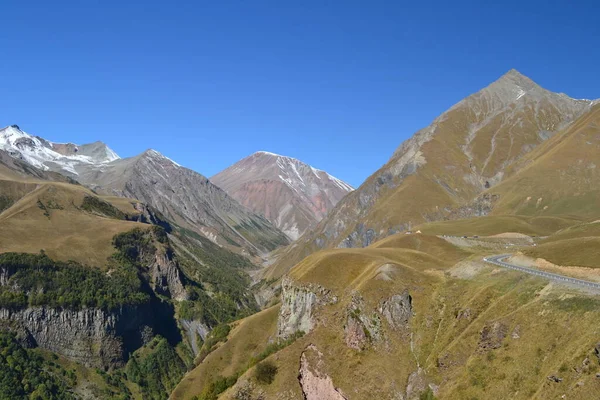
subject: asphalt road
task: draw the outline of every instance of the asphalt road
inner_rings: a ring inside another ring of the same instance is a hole
[[[511,254],[504,254],[493,256],[485,257],[484,261],[488,263],[522,272],[533,275],[538,276],[551,280],[588,289],[592,288],[593,289],[600,290],[600,283],[591,282],[561,275],[525,267],[513,265],[504,261],[507,258],[511,256]]]

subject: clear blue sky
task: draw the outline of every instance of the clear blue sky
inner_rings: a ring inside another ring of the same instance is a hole
[[[492,82],[513,67],[550,90],[565,92],[576,98],[600,98],[600,26],[598,1],[525,1],[473,2],[450,1],[238,1],[43,1],[5,1],[1,3],[0,125],[19,124],[22,129],[54,141],[84,143],[101,139],[124,158],[154,148],[184,165],[209,176],[258,149],[296,157],[357,186],[387,160],[400,143],[460,99]]]

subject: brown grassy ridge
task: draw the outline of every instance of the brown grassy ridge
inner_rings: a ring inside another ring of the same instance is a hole
[[[235,322],[226,342],[212,352],[192,371],[187,373],[171,395],[171,399],[189,399],[201,393],[205,385],[211,380],[232,375],[244,368],[251,358],[256,356],[265,350],[270,340],[276,336],[276,322],[280,306],[276,305],[242,320]]]
[[[500,198],[494,209],[494,214],[516,214],[534,216],[571,216],[587,220],[600,217],[600,151],[600,105],[596,105],[590,112],[578,120],[564,132],[556,135],[527,155],[509,170],[510,177],[497,186],[489,190],[490,193],[499,194]],[[518,169],[518,173],[512,173]]]
[[[489,236],[509,232],[514,232],[528,235],[543,236],[550,235],[558,231],[581,223],[581,219],[557,216],[536,217],[517,215],[494,215],[489,216],[449,221],[432,222],[421,225],[416,228],[424,233],[438,235],[462,236],[464,235],[471,236],[475,235],[484,236]]]
[[[346,196],[317,227],[314,231],[279,253],[277,260],[262,273],[266,279],[278,278],[305,257],[319,249],[317,242],[322,241],[326,247],[335,247],[361,224],[383,235],[391,227],[421,225],[427,220],[443,218],[444,209],[455,209],[471,202],[484,192],[485,180],[501,171],[506,179],[486,192],[500,195],[500,199],[493,212],[494,216],[543,217],[576,220],[572,223],[586,221],[600,213],[600,181],[594,165],[600,165],[600,148],[596,142],[600,112],[600,105],[578,119],[574,124],[542,144],[537,134],[544,126],[557,127],[564,121],[551,104],[542,101],[538,109],[547,111],[537,115],[532,108],[525,108],[513,115],[513,109],[509,108],[487,120],[486,113],[490,111],[488,102],[476,103],[475,108],[463,105],[454,107],[446,113],[443,119],[437,121],[432,139],[421,146],[417,157],[424,162],[413,175],[403,176],[389,185],[377,186],[378,182],[385,173],[393,168],[403,154],[395,154],[386,165],[367,179],[360,188]],[[514,221],[515,229],[495,229],[472,234],[492,234],[513,231],[529,234],[548,235],[555,232],[551,227],[527,226]],[[375,196],[375,202],[367,207],[361,201],[363,192]],[[469,145],[469,158],[463,147],[467,141],[466,132],[477,131]],[[330,231],[341,221],[346,222],[343,230],[333,237]],[[566,227],[562,222],[557,221],[557,230]],[[498,221],[501,225],[511,221]],[[481,188],[476,183],[481,179]]]
[[[114,251],[111,240],[116,234],[147,225],[104,217],[81,209],[84,197],[97,195],[82,186],[64,183],[39,181],[30,182],[0,181],[0,187],[3,192],[9,188],[14,187],[23,189],[15,197],[16,202],[9,208],[0,214],[0,252],[23,252],[36,253],[43,249],[51,258],[64,261],[73,260],[88,265],[101,267],[105,265],[107,259]],[[122,210],[127,208],[125,201],[106,198],[114,206]],[[133,207],[129,204],[129,213],[134,213]]]
[[[594,222],[579,224],[562,230],[546,238],[535,247],[526,249],[522,252],[531,257],[544,259],[556,265],[569,266],[575,266],[591,268],[600,268],[600,222]]]
[[[426,380],[439,386],[438,399],[474,399],[503,398],[520,399],[560,397],[565,392],[569,398],[589,398],[600,389],[600,384],[595,376],[599,369],[593,350],[600,333],[595,325],[600,313],[600,302],[595,298],[557,286],[548,285],[544,280],[508,270],[485,267],[472,279],[457,279],[431,269],[450,270],[455,260],[467,260],[481,257],[483,253],[469,253],[455,247],[434,236],[420,235],[396,235],[366,249],[324,251],[310,256],[291,271],[292,278],[302,283],[316,283],[333,291],[339,298],[338,302],[318,309],[315,315],[316,327],[304,337],[268,358],[279,368],[272,385],[256,383],[251,369],[238,379],[238,383],[219,398],[234,399],[238,390],[249,382],[267,398],[301,398],[298,373],[300,355],[307,344],[314,344],[323,354],[320,370],[332,378],[333,384],[353,399],[391,398],[394,394],[403,394],[409,375],[421,367]],[[414,315],[410,324],[410,335],[391,331],[384,320],[383,327],[387,340],[364,351],[349,349],[343,341],[347,306],[352,294],[361,293],[367,305],[365,311],[375,310],[382,298],[409,289],[413,299]],[[240,345],[241,336],[232,336],[212,355],[214,363],[194,370],[195,384],[186,384],[198,393],[201,389],[203,377],[229,371],[231,355],[221,357],[219,353],[239,352],[240,360],[249,355],[244,350],[263,345],[264,336],[244,335],[244,346]],[[501,324],[503,335],[496,348],[481,351],[481,331],[495,323]],[[268,320],[246,319],[244,324],[255,325],[254,329],[275,330],[276,312]],[[395,263],[391,281],[378,279],[376,271],[383,263]],[[558,375],[563,381],[560,385],[548,382],[548,375]],[[187,389],[175,398],[183,398],[192,393]],[[592,360],[583,368],[585,358]]]

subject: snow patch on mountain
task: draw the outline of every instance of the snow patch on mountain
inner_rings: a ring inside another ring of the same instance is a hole
[[[293,240],[297,239],[308,229],[312,228],[349,192],[353,190],[350,185],[324,171],[317,169],[294,158],[280,155],[266,151],[259,151],[243,159],[210,179],[249,209],[264,216]]]
[[[324,179],[332,181],[339,188],[347,192],[354,190],[352,186],[322,170],[317,169],[302,162],[294,158],[280,155],[265,151],[259,151],[252,156],[264,155],[276,157],[276,164],[281,172],[277,176],[292,189],[296,191],[312,191],[305,182],[304,178],[309,171],[319,180]],[[235,166],[236,171],[240,172],[244,170],[239,166]]]
[[[165,160],[173,164],[178,167],[182,166],[173,160],[165,156],[161,153],[153,149],[150,149],[145,152],[146,156],[147,155],[152,159],[161,161]]]
[[[81,165],[100,165],[109,163],[120,158],[115,152],[102,143],[98,143],[80,146],[68,143],[67,144],[50,142],[22,131],[17,125],[12,125],[0,130],[0,149],[9,153],[12,157],[20,159],[42,170],[60,169],[78,176],[77,167]],[[87,154],[77,154],[82,149],[81,153],[89,153]],[[63,154],[65,152],[70,154]]]

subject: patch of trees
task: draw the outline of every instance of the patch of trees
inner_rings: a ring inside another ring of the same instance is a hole
[[[14,204],[14,200],[10,197],[6,195],[0,195],[0,213],[5,210],[12,206]]]
[[[76,398],[68,391],[68,384],[73,384],[74,376],[56,365],[47,361],[35,351],[23,348],[12,334],[0,331],[0,399],[33,399],[37,400],[46,399],[72,399]]]
[[[195,285],[189,285],[190,300],[180,303],[179,314],[181,318],[199,320],[210,326],[228,322],[238,319],[258,311],[258,307],[253,297],[248,291],[250,284],[250,279],[245,270],[256,268],[248,259],[218,246],[207,239],[198,235],[193,232],[181,229],[177,233],[180,240],[186,244],[186,249],[193,254],[193,258],[184,251],[179,252],[178,261],[185,274]],[[207,290],[215,294],[211,296],[207,295]]]
[[[270,360],[266,360],[257,364],[255,370],[255,378],[259,383],[264,384],[271,384],[274,380],[278,370],[277,366]]]
[[[115,207],[111,204],[97,197],[93,196],[84,196],[82,204],[80,208],[88,212],[99,214],[110,218],[117,219],[126,219],[126,214],[121,211]]]
[[[170,393],[180,381],[187,369],[185,364],[174,349],[167,340],[161,337],[156,337],[145,347],[135,352],[130,359],[126,367],[126,375],[129,380],[139,385],[141,389],[144,399],[154,399],[159,400],[167,398]]]
[[[87,267],[72,261],[66,262],[54,261],[43,253],[38,254],[18,253],[5,253],[0,255],[0,266],[16,272],[10,277],[8,285],[0,286],[0,307],[13,309],[31,306],[47,306],[55,308],[82,309],[88,307],[100,308],[109,310],[118,308],[124,305],[146,303],[149,299],[149,295],[141,290],[141,282],[137,275],[136,267],[128,263],[114,263],[109,274],[95,268]]]

